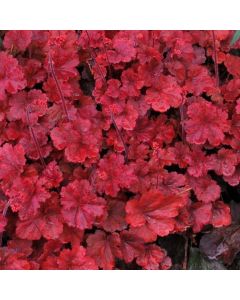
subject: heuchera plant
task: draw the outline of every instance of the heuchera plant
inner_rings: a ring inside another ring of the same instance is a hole
[[[172,234],[195,236],[208,226],[216,228],[232,224],[228,199],[222,197],[222,181],[228,186],[237,186],[240,181],[240,59],[236,51],[240,44],[230,45],[234,31],[28,31],[1,31],[0,62],[0,269],[170,269],[172,264],[168,253],[157,241]]]

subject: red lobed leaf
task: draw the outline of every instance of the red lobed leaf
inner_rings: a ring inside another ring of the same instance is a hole
[[[126,208],[127,215],[126,218],[127,222],[134,227],[139,227],[147,224],[150,229],[157,234],[161,236],[165,236],[169,234],[174,228],[174,218],[178,215],[179,211],[186,203],[186,196],[181,194],[179,195],[170,195],[164,196],[160,191],[156,190],[150,190],[142,195],[141,199],[136,199],[128,201]]]
[[[102,216],[104,212],[106,204],[104,199],[96,196],[87,180],[75,180],[67,185],[67,186],[62,188],[61,193],[62,214],[65,221],[68,225],[75,227],[82,230],[88,228],[92,228],[93,224],[97,217]]]

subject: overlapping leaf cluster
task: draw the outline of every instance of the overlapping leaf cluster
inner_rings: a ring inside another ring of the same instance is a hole
[[[197,31],[5,31],[1,31],[0,68],[0,229],[2,241],[0,252],[0,269],[120,269],[124,268],[167,269],[171,267],[171,260],[166,251],[158,246],[157,239],[175,233],[183,233],[187,230],[195,234],[201,232],[205,226],[221,227],[231,224],[230,208],[221,196],[222,190],[221,181],[231,186],[237,186],[240,181],[240,58],[237,51],[238,43],[231,48],[232,31]]]

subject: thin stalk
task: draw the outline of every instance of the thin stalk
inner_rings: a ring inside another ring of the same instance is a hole
[[[98,63],[95,58],[96,57],[96,53],[95,51],[91,49],[90,44],[90,37],[88,32],[86,29],[86,33],[88,38],[89,44],[88,49],[89,47],[90,55],[92,60],[95,61],[96,64],[99,71],[100,75],[102,79],[105,83],[106,85],[106,80],[103,74],[99,64]],[[94,56],[93,54],[92,52],[94,52]]]
[[[63,105],[64,112],[68,121],[70,121],[66,105],[65,97],[64,96],[59,82],[57,78],[53,64],[52,58],[50,52],[49,53],[49,65],[51,74],[55,82],[60,98],[62,102],[62,107]]]
[[[4,207],[2,214],[3,217],[5,217],[7,213],[8,209],[10,205],[10,200],[8,200]],[[2,241],[3,233],[4,232],[0,233],[0,247],[2,247]]]
[[[187,270],[188,268],[188,264],[189,248],[189,239],[187,235],[186,234],[184,236],[185,240],[184,253],[184,257],[183,264],[182,266],[183,270]]]
[[[180,195],[185,193],[193,189],[190,187],[177,193],[176,195]]]
[[[40,146],[38,140],[30,123],[29,108],[30,107],[27,107],[26,112],[27,119],[28,125],[30,131],[30,135],[32,136],[34,143],[38,153],[41,163],[45,169],[46,165],[44,159],[42,155]]]
[[[106,47],[105,46],[104,41],[103,43],[103,47],[106,57],[106,58],[108,65],[110,77],[112,77],[112,73],[111,66],[108,56]]]
[[[123,145],[125,154],[124,156],[125,158],[125,163],[129,162],[128,161],[128,149],[125,143],[121,133],[116,123],[112,112],[111,111],[111,116],[112,122],[119,137]]]
[[[154,30],[151,31],[152,37],[152,46],[154,49],[155,43],[155,39]]]
[[[180,109],[179,107],[181,122],[181,133],[182,141],[185,142],[185,137],[184,122],[184,110],[183,112],[184,108],[184,104],[181,104]]]
[[[156,187],[158,190],[159,184],[160,170],[160,162],[159,151],[157,148],[157,159],[158,163],[157,178]]]
[[[215,75],[216,81],[216,86],[219,87],[219,73],[217,61],[217,56],[216,43],[215,34],[214,30],[212,30],[212,34],[213,46],[214,62]]]
[[[125,163],[129,162],[128,161],[128,149],[125,143],[122,135],[117,125],[114,117],[113,112],[110,112],[111,119],[118,136],[122,143],[124,148],[125,156],[124,154],[125,159]],[[107,82],[105,77],[104,77],[100,67],[94,56],[93,57],[92,51],[90,45],[90,37],[87,30],[86,29],[86,33],[88,38],[89,44],[89,48],[91,59],[93,59],[95,62],[98,68],[100,75],[102,79],[105,83]],[[110,68],[110,64],[107,55],[107,51],[106,54],[107,60]],[[106,52],[105,45],[104,47],[104,48]],[[96,53],[93,54],[96,56]]]

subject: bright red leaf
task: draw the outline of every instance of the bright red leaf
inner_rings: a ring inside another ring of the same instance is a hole
[[[139,227],[147,224],[150,229],[157,234],[161,236],[168,235],[174,228],[174,218],[178,215],[180,208],[186,204],[186,196],[182,194],[176,195],[168,195],[166,196],[157,190],[151,190],[142,195],[143,196],[139,199],[130,200],[127,204],[126,207],[127,216],[126,217],[127,222],[134,227]]]
[[[229,124],[227,118],[228,118],[227,113],[213,104],[203,100],[198,101],[200,102],[195,102],[189,105],[187,112],[189,119],[185,121],[184,129],[186,130],[187,136],[187,142],[199,145],[205,144],[207,141],[213,146],[218,146],[224,139],[224,134],[229,128]]]
[[[76,180],[66,186],[62,188],[61,195],[61,203],[63,207],[62,212],[63,217],[67,224],[82,230],[88,228],[92,228],[94,222],[97,217],[103,215],[105,207],[105,201],[103,198],[97,197],[92,188],[87,180]]]

